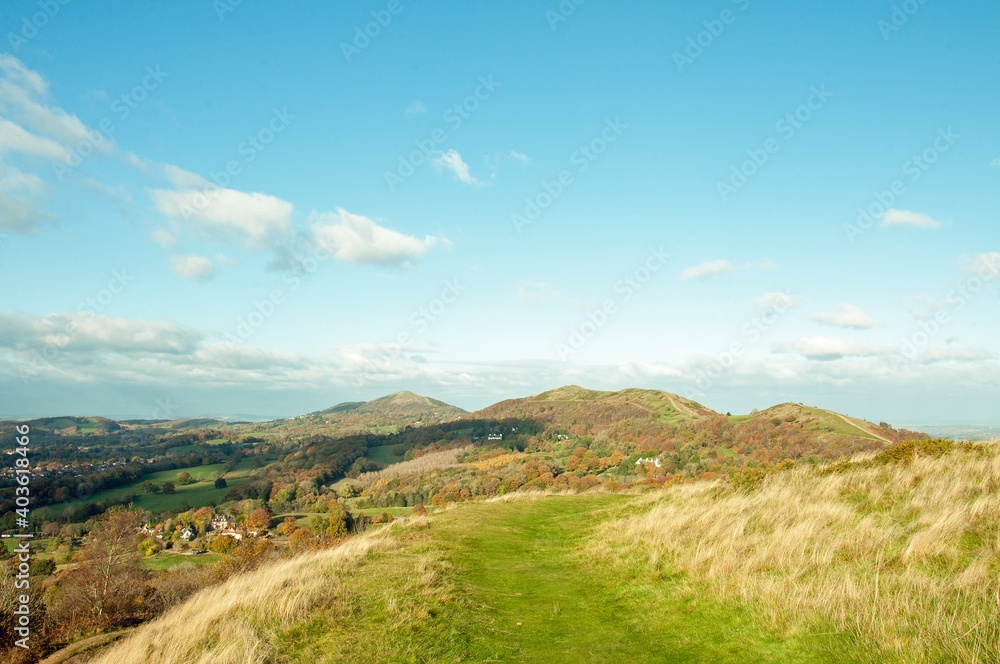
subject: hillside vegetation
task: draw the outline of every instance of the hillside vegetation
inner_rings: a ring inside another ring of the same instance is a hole
[[[995,445],[978,447],[934,441],[907,443],[866,458],[819,468],[809,466],[750,475],[741,479],[688,482],[642,496],[602,494],[556,495],[537,492],[463,504],[423,517],[413,517],[329,549],[281,562],[206,590],[109,650],[99,664],[143,662],[407,662],[430,661],[593,662],[1000,662],[1000,453]]]

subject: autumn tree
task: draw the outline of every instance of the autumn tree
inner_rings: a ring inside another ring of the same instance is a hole
[[[296,528],[296,518],[288,515],[278,527],[277,531],[279,535],[288,536],[295,532]]]
[[[289,545],[291,550],[296,553],[304,551],[315,545],[315,536],[308,530],[304,528],[299,528],[292,533],[289,539]]]
[[[265,508],[259,508],[252,511],[247,518],[246,522],[248,527],[262,529],[269,528],[271,523],[271,513]]]
[[[210,546],[211,550],[217,553],[229,553],[236,548],[238,541],[236,538],[229,535],[221,535],[214,538]]]
[[[55,612],[61,620],[77,625],[101,628],[122,624],[144,616],[146,595],[151,591],[147,585],[148,573],[140,567],[140,552],[138,548],[138,529],[142,516],[141,512],[124,506],[110,508],[97,527],[89,535],[89,542],[81,552],[79,566],[67,574],[60,586]]]

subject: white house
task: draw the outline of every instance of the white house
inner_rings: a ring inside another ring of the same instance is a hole
[[[647,463],[654,463],[657,468],[661,467],[663,462],[658,458],[641,458],[636,461],[636,465],[643,465]]]
[[[216,515],[211,524],[212,530],[221,530],[234,529],[236,525],[235,520],[230,517],[222,515]]]
[[[186,527],[180,532],[180,537],[186,541],[189,541],[195,538],[196,534],[194,530],[190,527]]]

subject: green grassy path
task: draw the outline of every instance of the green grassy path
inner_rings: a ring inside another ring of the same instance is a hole
[[[668,580],[653,580],[641,569],[627,571],[596,568],[578,555],[591,528],[611,509],[629,499],[617,496],[552,497],[541,500],[467,506],[440,516],[433,536],[447,551],[446,558],[456,567],[455,582],[479,615],[463,646],[469,661],[538,662],[782,662],[858,661],[845,652],[844,643],[834,644],[826,636],[806,642],[796,638],[780,639],[753,627],[745,610],[692,599]]]
[[[723,605],[702,593],[687,591],[679,579],[661,577],[643,561],[623,562],[608,551],[609,560],[580,554],[601,521],[629,510],[630,497],[595,495],[591,496],[557,496],[500,503],[468,503],[430,517],[428,528],[402,531],[400,548],[371,557],[360,569],[344,578],[344,588],[325,610],[278,636],[278,651],[284,653],[284,661],[300,663],[504,662],[517,663],[754,663],[879,662],[877,653],[859,654],[853,640],[840,635],[776,635],[760,628],[744,607]]]

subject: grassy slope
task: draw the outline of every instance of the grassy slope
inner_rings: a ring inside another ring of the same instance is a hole
[[[643,575],[638,567],[634,575],[608,578],[578,556],[584,537],[603,519],[620,512],[631,499],[619,496],[553,497],[536,500],[517,500],[487,504],[468,504],[433,517],[431,528],[400,551],[368,563],[364,577],[355,579],[355,608],[345,624],[345,606],[328,609],[283,633],[277,648],[293,662],[455,662],[472,661],[539,662],[789,662],[852,661],[845,642],[829,647],[836,638],[782,639],[754,628],[744,609],[701,600],[677,591],[678,585]]]
[[[245,482],[252,469],[252,459],[242,459],[232,472],[226,474],[227,488],[215,489],[213,473],[223,471],[224,464],[216,464],[162,471],[146,475],[132,484],[96,493],[90,497],[56,505],[56,509],[62,509],[66,506],[76,507],[88,502],[99,502],[106,499],[116,499],[132,494],[136,495],[134,502],[137,507],[156,513],[172,508],[182,500],[186,500],[190,507],[200,507],[212,502],[221,502],[230,488]],[[141,487],[145,481],[160,483],[169,481],[174,483],[181,472],[188,472],[193,478],[201,480],[185,486],[175,484],[176,494],[143,494]]]
[[[156,571],[165,571],[180,566],[186,565],[201,566],[214,563],[223,559],[223,556],[219,554],[209,553],[198,555],[188,555],[178,554],[167,551],[163,551],[155,555],[143,558],[141,564],[146,569]]]
[[[383,445],[385,446],[372,447],[368,448],[365,458],[378,464],[380,469],[392,464],[398,463],[403,461],[403,457],[394,455],[394,449],[406,447],[402,445]]]
[[[466,503],[428,517],[416,517],[350,540],[338,548],[283,562],[203,592],[108,653],[100,664],[195,661],[205,664],[260,662],[789,662],[1000,663],[1000,494],[1000,449],[954,450],[939,460],[922,452],[884,465],[870,462],[828,472],[804,468],[769,475],[760,488],[746,493],[712,482],[690,483],[645,496],[535,496],[519,494],[506,501]]]

